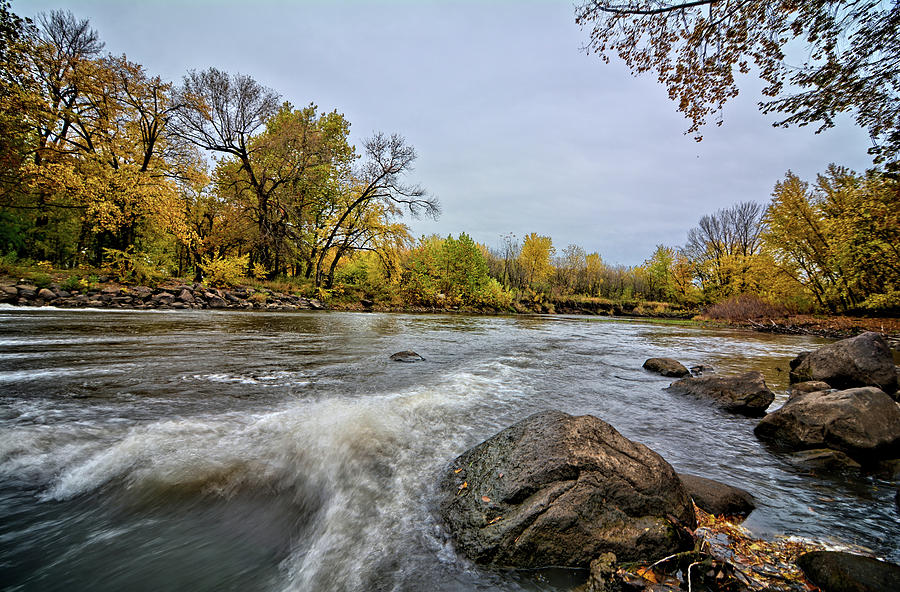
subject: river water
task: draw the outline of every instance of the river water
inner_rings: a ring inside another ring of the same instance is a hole
[[[672,356],[687,364],[711,364],[720,374],[759,368],[778,397],[773,408],[786,400],[788,360],[821,340],[587,317],[487,317],[313,312],[107,311],[2,308],[0,312],[0,587],[7,590],[126,590],[471,591],[568,590],[582,581],[584,573],[484,570],[457,556],[436,514],[436,481],[453,457],[519,419],[544,408],[599,416],[628,437],[653,447],[677,469],[740,485],[755,495],[760,505],[745,525],[762,537],[788,534],[862,546],[883,557],[900,560],[900,521],[893,500],[896,483],[872,476],[818,475],[761,445],[752,434],[755,420],[719,412],[704,402],[663,392],[670,381],[640,369],[647,357]],[[390,353],[416,349],[427,361],[413,364],[390,362]]]

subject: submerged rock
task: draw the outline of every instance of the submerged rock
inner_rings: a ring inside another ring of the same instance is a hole
[[[730,517],[734,516],[745,517],[755,509],[755,501],[752,495],[745,490],[710,479],[689,474],[679,473],[679,478],[696,505],[701,509],[708,513],[719,516],[724,515]]]
[[[884,337],[874,332],[867,332],[852,338],[844,339],[822,347],[815,351],[801,354],[790,363],[791,368],[790,377],[791,382],[822,381],[834,388],[843,389],[866,386],[875,386],[890,394],[897,391],[898,379],[891,352]]]
[[[412,350],[408,350],[395,353],[389,357],[394,361],[411,363],[412,362],[424,361],[425,360],[422,356]]]
[[[824,592],[896,592],[900,583],[900,566],[893,563],[878,560],[873,558],[837,551],[814,551],[800,556],[796,562],[808,579]]]
[[[849,470],[853,471],[861,469],[861,465],[843,452],[827,448],[819,448],[815,449],[802,450],[792,454],[792,459],[802,464],[806,465],[827,471],[845,471]]]
[[[689,371],[686,367],[676,360],[671,358],[650,358],[645,361],[642,367],[648,370],[662,375],[668,377],[681,377],[689,375]]]
[[[736,376],[705,376],[684,378],[671,384],[666,390],[679,394],[685,394],[710,399],[719,407],[725,410],[751,416],[762,416],[774,399],[774,394],[767,388],[762,373],[756,371],[752,371]]]
[[[863,387],[838,391],[805,393],[792,398],[779,409],[763,418],[754,430],[758,437],[781,447],[794,450],[817,448],[830,448],[842,451],[859,460],[872,461],[893,456],[900,447],[900,408],[885,392],[873,387]]]
[[[504,430],[455,459],[440,483],[440,512],[455,541],[457,550],[480,564],[533,568],[552,566],[589,567],[590,561],[604,553],[613,553],[622,561],[654,560],[692,546],[692,541],[681,526],[693,527],[695,518],[690,499],[672,467],[657,453],[620,435],[612,426],[593,416],[572,416],[555,410],[535,414]]]

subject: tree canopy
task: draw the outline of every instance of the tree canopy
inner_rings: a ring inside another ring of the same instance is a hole
[[[900,145],[900,18],[900,2],[873,0],[641,0],[609,1],[589,0],[576,7],[576,22],[591,33],[585,49],[601,55],[605,62],[614,54],[623,60],[634,74],[655,73],[690,124],[688,131],[700,139],[700,128],[714,115],[720,125],[722,106],[739,93],[739,74],[748,74],[754,69],[766,85],[762,93],[769,99],[759,104],[762,112],[784,114],[774,125],[780,126],[817,124],[817,132],[834,126],[837,114],[848,113],[868,132],[873,144],[870,152],[876,161],[896,167]]]

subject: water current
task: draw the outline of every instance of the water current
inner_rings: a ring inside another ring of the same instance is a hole
[[[569,590],[584,580],[581,572],[519,572],[479,568],[457,555],[438,517],[436,481],[455,456],[517,420],[544,409],[599,416],[628,437],[654,448],[677,469],[740,485],[755,495],[759,506],[745,525],[760,536],[794,535],[866,547],[881,556],[900,561],[900,521],[893,500],[897,482],[874,476],[817,474],[760,444],[751,432],[756,421],[718,411],[705,402],[664,392],[670,380],[640,369],[646,357],[672,356],[687,364],[710,364],[721,374],[758,368],[778,396],[773,409],[786,400],[788,360],[822,342],[815,339],[587,317],[487,317],[314,312],[108,311],[1,308],[0,313],[0,587],[6,590],[472,591]],[[427,361],[413,364],[391,362],[390,354],[408,348],[421,353]]]

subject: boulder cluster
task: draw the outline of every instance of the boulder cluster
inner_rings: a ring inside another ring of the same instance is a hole
[[[591,577],[583,590],[608,592],[634,588],[615,581],[624,573],[616,567],[630,562],[659,563],[679,558],[719,568],[704,571],[715,575],[711,590],[741,589],[736,580],[725,577],[728,559],[707,555],[694,539],[703,528],[696,528],[694,504],[709,514],[741,518],[753,511],[756,502],[748,492],[704,477],[677,473],[658,453],[619,434],[612,426],[593,416],[572,416],[555,410],[533,415],[505,429],[453,460],[440,480],[440,514],[460,552],[480,564],[499,567],[534,568],[557,566],[591,568]],[[774,397],[758,371],[735,376],[701,375],[668,358],[648,359],[643,368],[666,376],[685,377],[671,384],[668,391],[707,399],[723,410],[763,418],[754,431],[761,440],[816,460],[844,458],[858,468],[900,456],[900,405],[891,397],[897,394],[897,370],[883,336],[869,332],[800,356],[791,363],[793,384],[789,400],[779,410],[765,414]],[[844,553],[818,552],[804,554],[795,564],[825,592],[851,590],[892,591],[900,566]],[[840,587],[847,582],[866,582],[864,588]],[[646,589],[670,590],[649,580]]]
[[[230,289],[218,289],[195,283],[153,288],[142,286],[111,286],[81,291],[66,291],[56,284],[41,288],[24,282],[13,285],[0,285],[0,302],[24,306],[52,306],[64,308],[116,308],[139,309],[255,309],[278,310],[318,309],[325,308],[318,300],[276,292],[266,292],[250,288]]]

